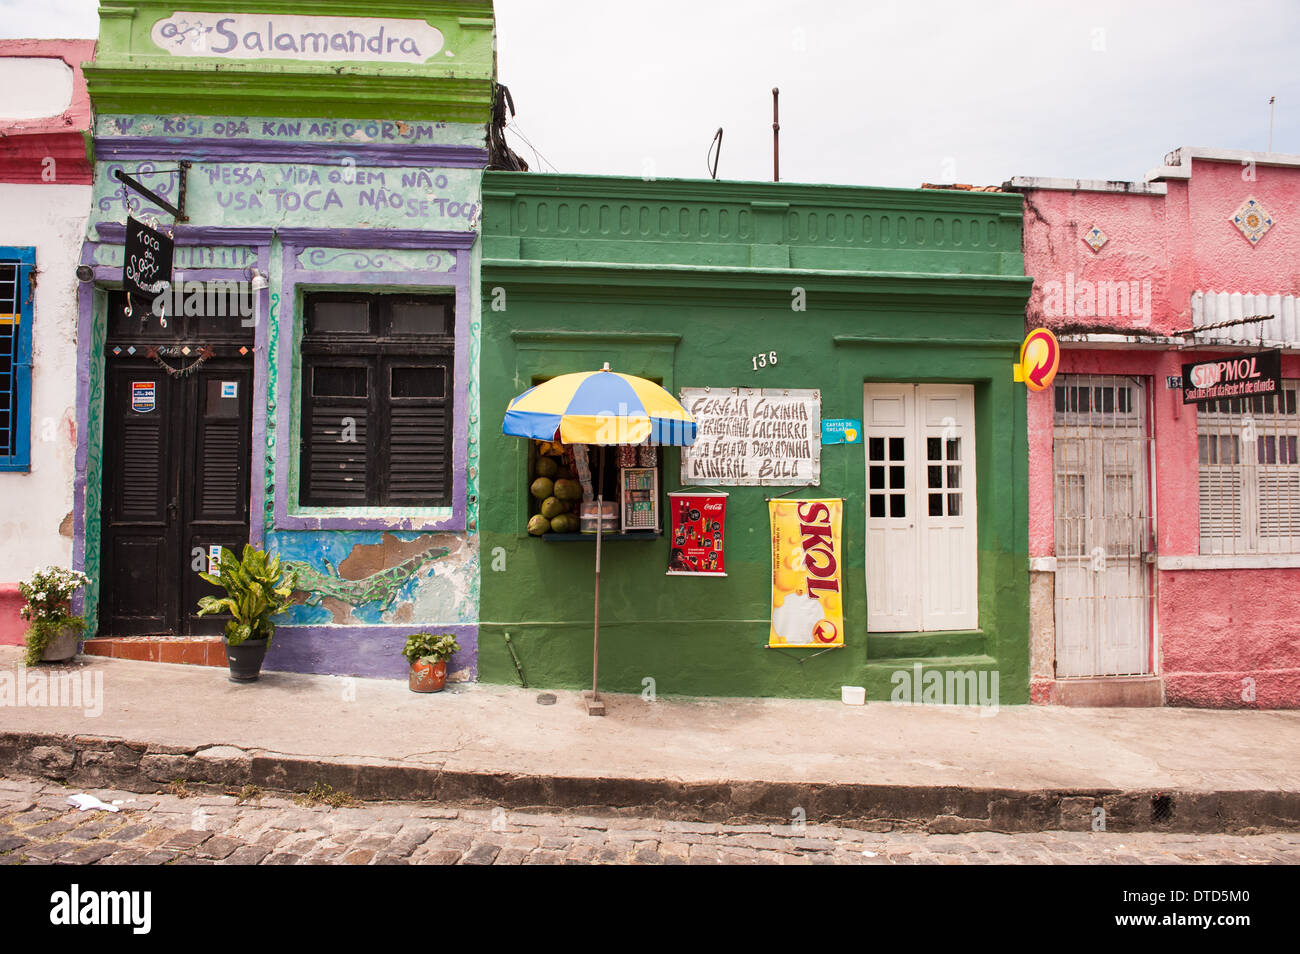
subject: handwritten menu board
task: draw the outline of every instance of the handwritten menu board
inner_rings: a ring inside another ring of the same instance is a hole
[[[820,391],[807,389],[683,388],[680,393],[681,403],[695,417],[698,435],[694,444],[681,449],[681,484],[701,486],[761,485],[766,486],[818,486],[820,481],[821,421]]]

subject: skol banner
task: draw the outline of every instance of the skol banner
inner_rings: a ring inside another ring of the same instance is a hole
[[[842,600],[842,498],[824,499],[774,500],[769,502],[772,549],[772,612],[768,647],[819,647],[842,646],[844,630]]]

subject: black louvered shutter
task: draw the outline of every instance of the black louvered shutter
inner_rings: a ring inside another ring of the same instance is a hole
[[[451,366],[449,359],[420,360],[401,358],[386,361],[388,388],[388,479],[387,498],[389,503],[434,506],[447,503],[449,499],[451,428],[450,404]]]
[[[120,372],[114,383],[107,412],[120,416],[120,441],[112,450],[118,461],[114,490],[112,517],[115,522],[162,524],[166,522],[170,444],[169,435],[172,385],[162,373]]]
[[[303,478],[305,503],[321,505],[362,506],[368,503],[368,467],[371,433],[369,423],[373,364],[314,355],[305,362],[303,445]]]
[[[122,426],[121,465],[118,485],[116,517],[124,521],[164,521],[165,496],[164,480],[163,427],[168,423],[160,413],[147,416],[128,415]]]
[[[249,457],[251,453],[250,435],[241,406],[249,399],[247,392],[249,375],[230,372],[204,373],[197,382],[200,413],[195,480],[196,486],[193,519],[201,522],[218,521],[242,521],[246,519]]]

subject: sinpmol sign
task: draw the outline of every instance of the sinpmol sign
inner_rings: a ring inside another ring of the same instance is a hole
[[[1182,384],[1184,405],[1226,398],[1237,398],[1280,393],[1281,387],[1281,351],[1269,351],[1183,365]]]
[[[424,20],[409,19],[320,16],[281,14],[198,13],[180,11],[154,24],[151,36],[155,44],[174,56],[219,59],[282,59],[324,61],[370,61],[394,63],[422,64],[444,47],[443,34]]]

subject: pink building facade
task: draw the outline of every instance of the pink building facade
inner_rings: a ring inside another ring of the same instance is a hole
[[[1141,183],[1017,178],[1006,186],[1025,195],[1025,271],[1035,279],[1026,326],[1052,328],[1061,342],[1061,367],[1052,388],[1028,394],[1031,586],[1031,696],[1038,703],[1283,708],[1300,707],[1300,418],[1300,156],[1188,148],[1175,151]],[[1184,404],[1183,364],[1281,351],[1282,386],[1279,393]]]
[[[91,107],[81,66],[94,56],[94,40],[0,40],[0,251],[0,644],[21,644],[26,629],[18,583],[48,564],[71,567],[73,492],[76,466],[77,270],[91,197],[92,172],[88,156]]]

